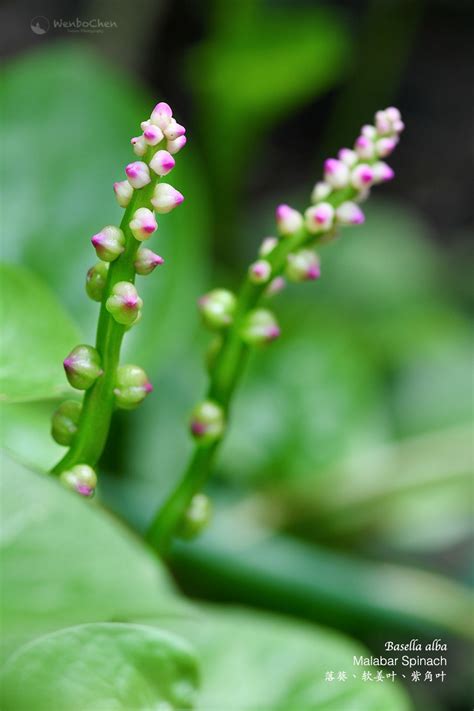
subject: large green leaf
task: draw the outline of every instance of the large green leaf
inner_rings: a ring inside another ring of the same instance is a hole
[[[63,456],[65,449],[54,441],[51,435],[51,420],[52,414],[61,401],[57,400],[46,400],[37,402],[13,403],[2,406],[2,415],[0,419],[0,446],[9,452],[24,464],[33,468],[48,471]]]
[[[197,674],[195,659],[188,645],[174,635],[143,625],[99,623],[68,628],[42,637],[20,648],[8,661],[1,676],[4,711],[87,711],[147,711],[163,709],[167,711],[191,709],[196,690]]]
[[[116,203],[112,189],[113,182],[125,178],[124,166],[134,158],[129,139],[138,132],[140,123],[150,112],[159,97],[149,97],[114,67],[106,66],[88,46],[58,43],[11,62],[5,71],[2,86],[2,129],[4,152],[2,188],[5,208],[2,218],[4,232],[12,236],[3,246],[8,260],[24,263],[33,268],[53,287],[83,325],[87,324],[88,341],[93,339],[98,306],[87,298],[84,292],[85,272],[96,260],[89,237],[105,225],[120,222],[122,211]],[[158,236],[151,246],[164,256],[166,265],[146,279],[139,279],[138,287],[145,302],[142,325],[132,331],[125,341],[128,348],[133,343],[134,359],[156,363],[159,353],[177,348],[187,340],[195,315],[190,305],[199,292],[202,275],[202,251],[207,232],[207,206],[203,183],[200,179],[191,135],[189,146],[179,156],[170,181],[184,193],[186,200],[180,209],[160,218]]]
[[[369,656],[369,652],[354,642],[336,633],[306,624],[266,614],[228,608],[224,611],[213,608],[200,617],[164,624],[170,629],[190,640],[200,653],[202,672],[202,690],[198,697],[196,711],[261,711],[387,711],[404,711],[412,707],[400,686],[387,680],[383,683],[362,682],[362,669],[353,666],[353,656]],[[337,681],[337,673],[346,671],[348,681]],[[334,681],[326,681],[326,672],[334,672]]]
[[[19,645],[41,634],[67,626],[89,622],[126,620],[138,615],[176,613],[183,605],[174,595],[166,573],[159,563],[130,533],[93,504],[64,489],[58,481],[29,471],[5,456],[1,468],[1,504],[2,508],[1,563],[3,579],[1,600],[3,653],[7,653]]]
[[[46,286],[33,274],[27,270],[16,266],[3,264],[0,268],[0,280],[2,284],[2,302],[0,316],[0,325],[2,333],[2,348],[0,352],[0,400],[12,402],[35,400],[53,397],[69,389],[62,366],[63,359],[79,339],[78,331],[62,306]]]

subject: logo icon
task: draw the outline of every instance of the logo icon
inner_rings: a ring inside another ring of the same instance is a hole
[[[47,33],[50,28],[50,22],[46,17],[42,16],[37,16],[32,19],[30,25],[32,32],[38,35],[42,35]]]

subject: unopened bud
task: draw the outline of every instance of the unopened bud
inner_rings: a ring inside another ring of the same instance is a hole
[[[141,275],[148,275],[159,265],[163,264],[164,262],[163,258],[149,249],[142,247],[138,251],[134,265],[136,272]]]
[[[164,134],[166,138],[172,141],[179,137],[183,136],[186,131],[185,127],[177,123],[173,117],[164,130]]]
[[[175,164],[175,160],[169,152],[165,150],[158,150],[154,155],[150,162],[150,167],[157,175],[162,176],[166,175],[174,168]]]
[[[393,152],[399,140],[395,137],[385,137],[378,140],[375,145],[376,152],[379,157],[383,158],[389,156]]]
[[[265,294],[270,297],[276,295],[284,289],[286,285],[285,279],[281,276],[276,276],[270,283],[266,289]]]
[[[105,227],[91,238],[91,242],[95,249],[98,257],[104,261],[111,262],[118,258],[123,252],[125,248],[125,238],[121,229],[115,226],[110,225]]]
[[[70,446],[77,431],[77,427],[79,422],[82,406],[78,401],[72,400],[67,400],[60,404],[53,414],[51,432],[53,439],[59,444],[65,446]]]
[[[376,127],[370,124],[367,124],[361,127],[361,135],[373,140],[377,137],[377,132]]]
[[[248,345],[258,345],[267,343],[272,341],[279,337],[280,333],[280,329],[274,315],[271,311],[264,309],[257,309],[250,312],[245,319],[240,331],[241,339]]]
[[[346,187],[348,185],[350,174],[348,166],[340,160],[329,158],[324,162],[324,180],[334,188],[339,189]]]
[[[351,201],[346,201],[339,206],[336,210],[336,219],[338,223],[345,225],[356,225],[361,224],[366,220],[363,212],[357,204]]]
[[[278,243],[278,238],[271,236],[265,238],[262,243],[259,249],[259,257],[265,257],[271,253]]]
[[[157,126],[150,124],[149,126],[145,127],[143,135],[144,140],[146,144],[151,146],[155,146],[163,140],[164,136],[163,131]]]
[[[225,419],[223,410],[215,401],[207,400],[198,404],[194,409],[191,415],[190,426],[191,432],[195,439],[202,443],[208,444],[221,438],[224,432],[225,426]]]
[[[347,148],[341,148],[338,153],[338,157],[343,163],[349,167],[353,167],[358,160],[358,156],[355,151]]]
[[[309,280],[317,280],[320,276],[320,264],[319,259],[314,251],[303,249],[288,255],[285,273],[290,280],[294,282],[301,282]]]
[[[139,241],[143,241],[149,238],[157,229],[157,223],[152,211],[143,207],[136,210],[133,215],[132,219],[129,224],[130,229],[135,238]]]
[[[184,196],[177,190],[169,184],[160,182],[156,185],[151,202],[156,212],[160,214],[164,214],[168,213],[184,201]]]
[[[210,329],[218,329],[226,327],[230,325],[232,321],[236,305],[236,299],[234,294],[228,290],[220,289],[215,289],[200,298],[198,304],[205,323]]]
[[[190,540],[200,534],[208,526],[212,513],[212,507],[210,499],[205,494],[195,494],[192,499],[184,515],[177,532],[178,536],[184,539]]]
[[[122,207],[127,207],[130,201],[133,194],[133,188],[129,182],[127,180],[123,181],[115,182],[113,187],[118,204]]]
[[[141,157],[145,155],[147,148],[147,144],[145,140],[143,135],[135,137],[134,136],[131,140],[132,147],[135,154],[139,157]]]
[[[126,409],[133,409],[137,407],[153,389],[144,370],[138,366],[134,365],[124,365],[117,368],[114,392],[116,403],[119,408]]]
[[[331,186],[327,183],[323,181],[320,181],[315,184],[311,196],[311,202],[314,204],[325,200],[329,196],[332,191]]]
[[[100,261],[88,270],[86,278],[86,293],[91,299],[98,302],[102,301],[103,296],[106,284],[109,266],[107,262]]]
[[[392,127],[391,122],[385,111],[377,111],[375,115],[375,125],[378,133],[383,134],[390,133]]]
[[[159,102],[155,107],[151,115],[150,119],[151,123],[159,127],[163,131],[169,124],[172,118],[172,110],[170,106],[165,102]]]
[[[386,182],[393,179],[395,174],[392,168],[386,163],[382,161],[378,161],[372,165],[373,173],[373,179],[374,183]]]
[[[369,138],[363,135],[361,135],[356,139],[355,144],[355,150],[359,158],[366,160],[372,160],[375,154],[375,149],[373,141]]]
[[[69,470],[62,472],[60,476],[61,481],[69,488],[83,496],[87,497],[91,497],[94,495],[97,484],[97,477],[95,472],[88,464],[77,464]]]
[[[121,324],[126,326],[130,326],[136,322],[143,303],[142,299],[138,295],[137,291],[134,285],[129,282],[121,281],[114,285],[111,295],[106,302],[106,308],[116,321]]]
[[[187,143],[187,139],[185,135],[182,135],[173,140],[168,140],[166,146],[167,144],[167,149],[169,153],[173,155],[179,152]]]
[[[125,171],[130,185],[134,188],[139,189],[151,182],[149,169],[146,163],[140,161],[136,161],[127,165]]]
[[[302,227],[303,223],[303,218],[300,212],[285,204],[281,204],[276,209],[276,220],[279,233],[284,236],[292,235]]]
[[[351,182],[353,186],[357,189],[363,189],[370,186],[372,184],[374,175],[373,174],[373,170],[371,166],[363,163],[356,166],[353,170],[351,176]]]
[[[72,387],[81,390],[85,390],[92,386],[98,377],[102,374],[101,361],[99,354],[96,349],[91,346],[82,344],[75,347],[66,358],[63,363],[67,379]]]
[[[334,208],[330,203],[322,202],[309,208],[305,212],[305,226],[309,233],[316,234],[322,232],[327,231],[332,227],[334,218]]]
[[[272,269],[270,263],[267,261],[262,259],[255,262],[250,265],[248,272],[250,281],[256,284],[261,284],[267,282],[270,278]]]

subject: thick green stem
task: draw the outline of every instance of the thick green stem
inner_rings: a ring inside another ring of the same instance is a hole
[[[94,467],[99,459],[105,446],[115,405],[113,392],[115,384],[116,371],[119,364],[120,350],[126,327],[116,322],[112,315],[107,310],[105,304],[115,284],[122,281],[135,282],[134,261],[140,244],[130,231],[129,224],[134,212],[141,207],[150,207],[150,202],[157,179],[152,173],[152,181],[143,188],[134,190],[131,200],[124,213],[120,227],[126,237],[125,250],[110,266],[101,305],[96,338],[96,348],[100,355],[103,373],[85,394],[77,433],[69,450],[52,470],[52,474],[58,475],[63,471],[77,464],[87,464]]]

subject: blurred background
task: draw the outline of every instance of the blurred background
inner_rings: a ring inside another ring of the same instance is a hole
[[[473,442],[471,425],[473,389],[472,352],[472,76],[473,4],[467,1],[359,0],[333,1],[261,0],[74,2],[3,2],[0,15],[3,57],[6,61],[4,106],[6,157],[11,176],[4,203],[4,259],[26,265],[45,281],[72,313],[88,341],[93,341],[97,306],[84,297],[82,275],[94,261],[87,236],[120,215],[109,188],[131,156],[128,141],[157,100],[168,100],[190,139],[179,159],[172,183],[186,195],[185,207],[160,221],[160,247],[167,267],[143,283],[144,323],[127,340],[125,357],[145,366],[157,390],[136,413],[116,416],[103,461],[102,501],[141,532],[176,481],[191,449],[185,425],[188,413],[206,386],[203,358],[208,338],[199,325],[195,305],[199,293],[213,286],[236,287],[262,238],[273,233],[273,207],[283,201],[304,209],[325,157],[352,143],[361,124],[371,121],[375,110],[393,104],[401,109],[407,128],[392,159],[396,181],[375,191],[367,207],[367,222],[321,250],[322,278],[317,284],[291,287],[274,299],[284,336],[268,350],[254,354],[236,399],[229,438],[223,446],[209,490],[216,507],[213,523],[200,541],[176,545],[171,568],[181,588],[191,596],[268,608],[348,631],[380,654],[385,640],[441,637],[449,643],[449,672],[445,683],[408,685],[419,709],[468,709],[470,655],[466,646],[465,587],[470,581]],[[62,450],[49,439],[49,419],[54,401],[11,404],[2,432],[3,443],[26,460],[49,468]],[[111,26],[65,28],[64,21],[99,19]]]

